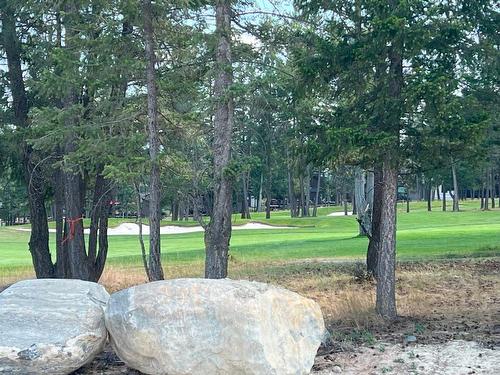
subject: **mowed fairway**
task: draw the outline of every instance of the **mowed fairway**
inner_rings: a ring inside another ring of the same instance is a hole
[[[348,260],[364,259],[368,240],[357,235],[357,223],[353,216],[327,216],[330,212],[339,211],[339,207],[320,208],[318,217],[290,219],[288,212],[273,212],[271,220],[265,220],[262,213],[252,215],[252,220],[240,220],[236,214],[234,220],[235,225],[250,221],[257,221],[274,225],[297,227],[292,229],[248,230],[233,231],[231,243],[231,261],[236,262],[261,262],[321,258]],[[462,202],[462,213],[440,212],[440,201],[434,201],[434,212],[427,212],[423,202],[412,203],[412,210],[409,214],[404,211],[404,205],[400,203],[398,217],[397,254],[399,260],[495,256],[500,256],[500,210],[482,211],[478,210],[479,202]],[[31,265],[31,259],[28,250],[29,233],[17,230],[11,227],[1,227],[0,232],[0,273],[7,274],[19,269],[25,269]],[[162,250],[165,263],[198,263],[204,260],[203,232],[194,233],[162,235]],[[137,236],[109,236],[109,264],[122,265],[141,265],[140,252]],[[112,218],[111,225],[118,225],[122,220]],[[180,225],[197,225],[191,221]],[[164,221],[165,225],[172,222]]]

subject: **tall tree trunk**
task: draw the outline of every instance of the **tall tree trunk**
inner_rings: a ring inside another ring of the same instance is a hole
[[[311,209],[311,164],[307,164],[306,170],[305,183],[305,194],[304,192],[305,198],[304,202],[305,204],[305,212],[306,216],[311,216],[310,207]]]
[[[369,229],[371,220],[370,215],[370,207],[368,202],[366,198],[366,187],[365,172],[360,168],[356,166],[354,173],[354,198],[356,202],[356,210],[357,220],[359,224],[359,236],[371,236],[370,227]]]
[[[491,208],[494,209],[495,207],[495,193],[494,178],[492,170],[490,170],[489,173],[489,186],[491,202]]]
[[[271,215],[271,188],[272,184],[271,177],[271,171],[269,167],[269,172],[267,177],[266,180],[266,189],[265,187],[266,195],[266,219],[270,219]]]
[[[321,170],[319,170],[318,173],[316,188],[316,189],[314,204],[312,217],[317,217],[317,210],[319,202],[320,193],[321,181]]]
[[[309,163],[306,168],[305,185],[305,216],[309,217],[310,215],[310,205],[311,177],[311,166]]]
[[[295,189],[293,179],[292,171],[290,166],[288,164],[287,178],[288,176],[288,190],[289,204],[290,214],[292,218],[297,217],[297,210],[296,205],[297,205],[295,193]]]
[[[111,194],[109,184],[105,184],[105,189],[102,195],[99,210],[100,208],[99,225],[99,249],[96,257],[93,261],[93,281],[97,282],[102,275],[106,261],[108,252],[108,222],[111,209],[110,201],[111,199]]]
[[[100,168],[95,180],[93,203],[90,217],[91,221],[90,226],[88,254],[89,269],[91,281],[97,282],[101,276],[103,271],[108,249],[107,233],[111,194],[111,187],[102,174],[102,168]]]
[[[147,257],[145,245],[143,237],[142,212],[141,196],[140,191],[139,184],[136,182],[134,182],[135,193],[136,197],[137,220],[139,228],[139,232],[138,237],[141,250],[141,257],[143,262],[143,266],[149,281],[150,277],[150,273],[148,265],[148,257]]]
[[[398,37],[391,41],[391,45],[388,50],[389,69],[388,74],[388,92],[390,100],[385,107],[384,126],[392,139],[389,143],[393,146],[385,150],[382,168],[383,170],[382,201],[380,219],[380,239],[378,253],[376,303],[376,312],[386,320],[394,320],[397,316],[395,292],[396,240],[397,188],[398,184],[399,142],[403,102],[402,96],[403,80],[403,59],[401,53],[403,46],[403,40]],[[393,12],[397,7],[397,0],[389,0],[389,6]]]
[[[349,214],[348,211],[347,190],[346,192],[345,184],[343,187],[343,192],[342,197],[343,195],[343,201],[344,215],[347,216]]]
[[[442,203],[442,211],[446,211],[447,209],[446,192],[447,194],[446,190],[443,190],[444,184],[443,182],[442,185]]]
[[[259,192],[257,206],[257,212],[262,212],[262,207],[263,193],[263,189],[264,177],[263,172],[262,170],[260,177]]]
[[[172,205],[172,221],[178,221],[179,219],[179,199],[176,197],[173,202]]]
[[[371,213],[373,211],[374,199],[374,172],[372,171],[367,171],[366,176],[366,200],[369,207]]]
[[[458,213],[459,209],[459,191],[457,178],[455,161],[451,158],[451,167],[452,171],[453,187],[454,191],[453,196],[453,211]]]
[[[488,179],[488,175],[486,172],[486,177],[485,175],[483,185],[484,197],[484,210],[489,210],[489,197]]]
[[[480,209],[483,210],[485,205],[484,204],[484,186],[481,186],[479,190],[480,202]]]
[[[65,235],[64,232],[64,221],[63,217],[64,201],[64,191],[63,172],[58,167],[54,174],[54,198],[55,214],[54,216],[56,224],[56,275],[57,278],[65,278],[69,277],[69,272],[68,253],[66,247],[63,243]]]
[[[49,246],[49,234],[45,204],[46,181],[34,170],[35,163],[33,159],[34,155],[32,148],[23,140],[21,144],[21,156],[24,178],[27,189],[31,228],[29,247],[37,279],[55,277],[55,268],[52,261]],[[12,101],[12,105],[15,124],[21,129],[25,129],[29,126],[28,119],[29,105],[22,73],[20,44],[16,29],[16,18],[14,10],[7,1],[2,1],[0,7],[2,18],[2,27],[3,45],[7,61],[9,85]]]
[[[300,194],[299,205],[300,206],[299,209],[301,212],[301,216],[304,217],[306,216],[305,202],[304,185],[304,178],[303,174],[300,174],[299,181]]]
[[[67,234],[63,242],[66,242],[69,264],[69,277],[85,280],[90,280],[91,276],[86,250],[83,224],[84,212],[84,199],[85,183],[84,178],[78,166],[70,161],[64,161],[63,165],[64,169],[64,175],[65,193],[64,197],[66,218]],[[66,31],[65,38],[65,48],[69,51],[73,50],[73,40],[76,36],[76,28],[73,21],[77,12],[77,8],[76,3],[70,1],[65,3],[63,22]],[[76,151],[77,139],[76,132],[77,120],[74,115],[69,114],[65,120],[66,135],[64,141],[64,155],[70,155]],[[67,88],[66,94],[62,101],[63,107],[66,111],[71,112],[74,105],[78,104],[78,88],[70,84]],[[78,76],[78,71],[73,73]],[[78,58],[75,53],[74,59]]]
[[[242,202],[242,213],[241,218],[244,219],[249,219],[251,218],[249,209],[248,198],[248,181],[250,174],[250,172],[244,172],[242,175],[242,191],[243,195]]]
[[[151,165],[150,174],[149,220],[150,234],[150,241],[148,265],[149,272],[148,276],[150,281],[160,280],[164,279],[164,275],[161,263],[161,241],[160,232],[161,210],[161,197],[160,176],[159,155],[160,145],[158,129],[158,118],[156,77],[156,59],[154,47],[153,17],[151,0],[143,0],[143,14],[145,49],[145,55],[147,64],[146,71],[147,95],[148,119],[148,131],[149,153]]]
[[[397,168],[393,166],[391,160],[385,160],[383,167],[383,180],[382,197],[380,219],[380,242],[378,254],[377,275],[376,310],[385,319],[393,319],[397,316],[395,296],[395,263],[396,241],[396,211],[397,179],[398,173]]]
[[[355,190],[353,190],[352,193],[352,211],[354,215],[357,215],[358,211],[357,205],[356,194]]]
[[[498,201],[498,207],[500,207],[500,194],[499,192]],[[500,186],[497,187],[500,188]]]
[[[231,142],[233,122],[233,100],[229,92],[233,80],[232,70],[231,47],[230,43],[231,37],[231,2],[227,0],[216,0],[216,34],[217,38],[216,61],[216,77],[214,83],[214,94],[215,104],[213,153],[214,163],[214,198],[212,215],[205,232],[205,245],[206,249],[205,278],[225,278],[227,275],[229,248],[231,233],[232,191],[230,178],[224,173],[230,162],[231,154]]]
[[[374,171],[366,171],[366,185],[365,189],[366,201],[367,207],[366,208],[367,214],[365,218],[365,224],[367,233],[370,237],[372,233],[372,220],[374,201]]]
[[[427,191],[427,211],[432,211],[432,186],[430,181],[428,182]]]
[[[377,268],[380,239],[380,225],[382,205],[382,195],[383,175],[383,171],[380,165],[376,165],[374,169],[374,187],[372,215],[371,226],[371,230],[372,234],[369,238],[369,243],[367,253],[367,271],[377,279],[378,266]]]

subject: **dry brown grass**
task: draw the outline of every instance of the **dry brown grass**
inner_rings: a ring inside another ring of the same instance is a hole
[[[0,269],[0,291],[19,280],[30,279],[35,277],[32,267],[26,267],[24,268],[16,268],[12,270],[6,269]]]
[[[399,265],[397,273],[397,298],[398,312],[403,318],[394,324],[388,325],[381,321],[374,311],[375,299],[375,283],[371,281],[357,281],[355,277],[355,267],[351,264],[320,262],[290,263],[277,262],[266,264],[231,261],[230,277],[234,279],[250,279],[280,285],[317,301],[321,306],[328,325],[335,332],[369,331],[379,338],[400,340],[403,335],[417,332],[423,339],[429,341],[442,341],[452,338],[474,339],[483,341],[498,340],[492,333],[492,326],[500,322],[499,308],[500,304],[500,259],[455,261],[425,263],[408,263]],[[143,267],[108,265],[100,281],[110,292],[146,282]],[[203,277],[203,262],[184,264],[167,264],[165,271],[169,278],[190,277]],[[32,271],[26,269],[19,272],[0,276],[0,285],[8,285],[20,279],[33,277]]]

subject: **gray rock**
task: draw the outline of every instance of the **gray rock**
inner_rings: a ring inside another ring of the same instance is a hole
[[[38,280],[27,280],[16,283],[0,293],[0,374],[39,375],[43,374],[58,375],[68,374],[88,363],[102,350],[107,338],[107,333],[104,322],[104,307],[110,296],[100,284],[78,280],[40,279]]]
[[[408,343],[413,343],[417,341],[417,340],[416,336],[412,335],[410,335],[405,337],[405,342]]]
[[[342,368],[340,366],[336,365],[332,367],[332,372],[335,373],[342,373]]]
[[[110,340],[117,354],[128,366],[147,374],[164,375],[298,375],[309,373],[325,330],[321,310],[315,302],[290,291],[261,283],[245,281],[194,279],[180,279],[150,283],[123,290],[111,296],[105,313],[106,325],[110,334]]]

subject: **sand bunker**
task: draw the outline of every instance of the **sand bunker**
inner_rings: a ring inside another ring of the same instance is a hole
[[[340,211],[338,212],[333,212],[327,215],[328,216],[346,216],[344,212],[345,211]],[[353,212],[348,212],[348,215],[353,215]]]
[[[116,227],[108,228],[108,235],[112,236],[115,235],[139,235],[139,225],[135,223],[122,223]],[[160,234],[177,234],[197,232],[202,232],[205,230],[200,226],[183,226],[168,225],[160,227]],[[232,230],[265,229],[292,229],[297,227],[283,226],[274,226],[256,222],[251,222],[241,225],[233,225]],[[142,225],[142,231],[144,235],[149,235],[149,225]],[[24,231],[30,231],[30,228],[16,228],[17,230]],[[84,230],[85,234],[89,234],[90,230],[88,228]],[[56,229],[49,229],[50,232],[54,233]]]

